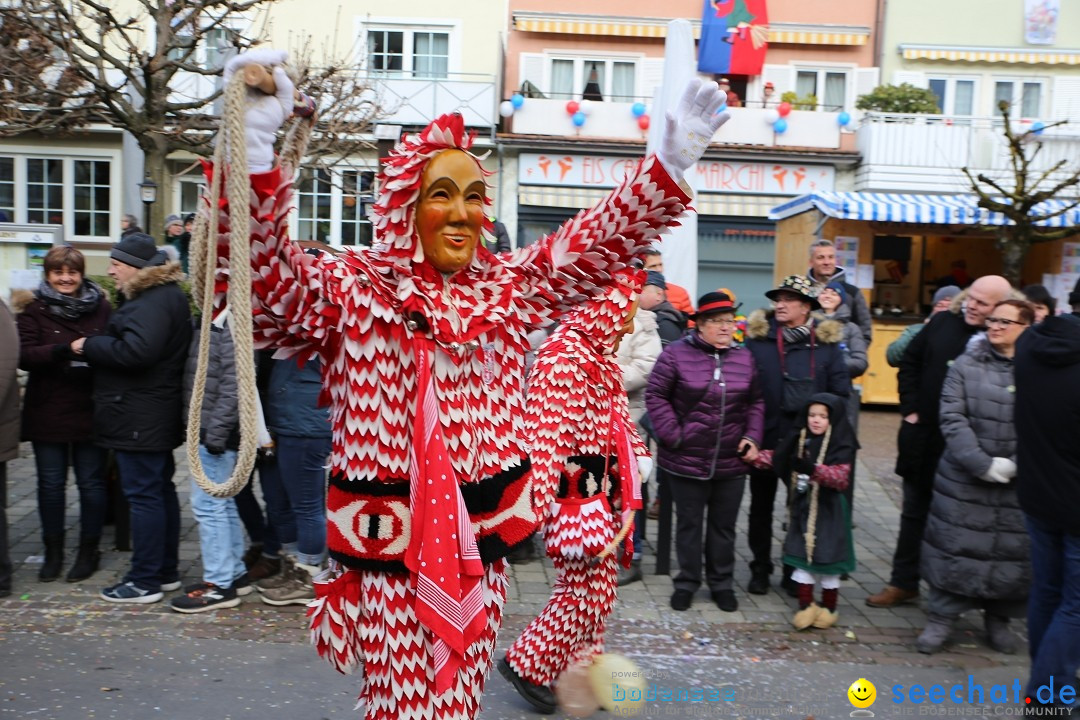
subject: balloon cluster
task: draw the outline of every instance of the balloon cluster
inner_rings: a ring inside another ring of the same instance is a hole
[[[631,107],[631,113],[635,118],[640,129],[644,131],[649,129],[650,124],[650,116],[646,113],[647,109],[644,103],[640,102],[635,102]]]
[[[767,109],[764,114],[765,123],[772,126],[774,133],[778,134],[782,134],[788,130],[788,121],[787,117],[793,108],[789,102],[781,102],[774,108]]]
[[[580,101],[571,100],[566,103],[565,109],[575,127],[580,128],[585,124],[587,117],[592,111],[592,104],[590,100],[584,99]]]
[[[515,111],[523,106],[525,98],[521,93],[516,92],[511,96],[510,100],[506,100],[501,103],[500,102],[499,111],[500,116],[507,118],[513,115]]]

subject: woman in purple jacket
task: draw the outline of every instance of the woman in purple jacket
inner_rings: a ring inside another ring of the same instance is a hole
[[[676,552],[680,569],[673,582],[672,608],[680,612],[689,608],[702,580],[702,548],[704,544],[706,582],[719,609],[733,613],[738,607],[733,587],[735,524],[745,486],[748,463],[756,457],[763,436],[764,400],[753,357],[745,348],[732,346],[737,308],[726,293],[710,292],[700,298],[697,313],[691,316],[697,325],[690,334],[666,347],[653,368],[646,393],[646,408],[658,442],[658,467],[662,482],[669,482],[676,509]]]

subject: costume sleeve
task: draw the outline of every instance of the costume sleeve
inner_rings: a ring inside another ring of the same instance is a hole
[[[528,382],[528,394],[525,410],[525,433],[531,445],[530,455],[533,485],[533,507],[545,516],[556,497],[567,458],[580,454],[576,437],[576,424],[601,421],[590,416],[587,402],[581,389],[592,384],[579,364],[558,356],[541,354],[537,358]]]
[[[992,463],[992,457],[982,449],[971,423],[967,399],[969,392],[978,392],[977,386],[968,389],[964,370],[971,356],[962,356],[948,370],[943,384],[940,403],[940,428],[951,458],[955,459],[967,472],[976,477],[980,477],[988,471]]]
[[[342,293],[346,280],[355,274],[326,253],[311,255],[288,239],[288,217],[293,191],[291,179],[282,178],[280,164],[268,171],[252,174],[250,195],[252,292],[254,335],[257,347],[287,348],[294,354],[300,350],[303,359],[323,350],[333,341],[341,319]],[[223,189],[218,216],[218,264],[215,279],[215,313],[225,306],[228,273],[229,208]],[[214,169],[210,163],[203,162],[208,184],[212,182]]]
[[[668,175],[655,155],[649,155],[604,200],[592,209],[581,211],[552,234],[510,256],[506,263],[516,274],[523,298],[519,308],[527,328],[546,326],[570,308],[598,295],[611,281],[612,273],[625,267],[629,260],[651,246],[664,230],[676,225],[691,197]]]
[[[841,492],[847,489],[850,482],[851,464],[846,463],[831,465],[817,464],[811,477],[811,481],[817,483],[822,486]]]

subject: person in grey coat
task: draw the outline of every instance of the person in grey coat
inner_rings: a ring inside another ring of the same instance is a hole
[[[1009,618],[1023,616],[1031,580],[1030,545],[1013,480],[1015,473],[1016,434],[1013,416],[1015,395],[1013,358],[1016,340],[1034,320],[1034,308],[1026,301],[1011,299],[998,303],[986,320],[987,336],[976,336],[948,371],[941,394],[940,425],[946,444],[934,481],[933,494],[921,552],[920,574],[929,583],[928,624],[916,642],[918,651],[931,655],[943,648],[955,619],[966,610],[982,608],[990,646],[1002,653],[1015,653],[1018,641],[1009,629]]]

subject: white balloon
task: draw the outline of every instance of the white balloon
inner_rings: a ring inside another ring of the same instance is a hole
[[[587,99],[582,99],[579,104],[579,110],[588,116],[592,113],[593,107],[592,101]]]
[[[514,114],[515,110],[511,101],[505,100],[500,103],[499,108],[499,112],[500,116],[505,117],[509,117]]]
[[[779,118],[779,112],[775,108],[771,108],[766,110],[763,116],[765,124],[771,125],[775,123]]]

